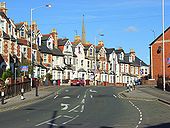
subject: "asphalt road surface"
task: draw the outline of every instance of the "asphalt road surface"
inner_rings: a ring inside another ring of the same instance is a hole
[[[31,105],[14,110],[0,113],[0,128],[139,128],[161,128],[170,127],[170,107],[157,101],[132,100],[119,97],[118,93],[124,90],[124,88],[117,87],[97,87],[93,86],[91,87],[73,87],[65,88],[59,91],[57,95],[53,95],[50,97],[44,100]]]

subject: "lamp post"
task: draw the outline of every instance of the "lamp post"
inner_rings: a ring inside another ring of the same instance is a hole
[[[30,15],[30,21],[31,23],[30,24],[31,24],[30,31],[31,31],[31,33],[30,33],[31,35],[30,35],[30,44],[31,44],[31,67],[33,68],[32,62],[33,60],[32,60],[32,32],[34,31],[32,30],[32,22],[33,22],[33,11],[40,8],[47,7],[47,8],[51,8],[51,4],[43,5],[35,8],[31,8],[31,15]],[[31,71],[31,87],[32,87],[33,81],[32,81],[32,71]],[[33,69],[32,70],[33,70]]]
[[[164,34],[164,0],[162,0],[162,31],[163,35],[162,33],[162,38],[163,52],[163,91],[165,91],[165,47]]]

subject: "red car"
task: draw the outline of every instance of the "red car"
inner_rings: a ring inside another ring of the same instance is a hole
[[[75,79],[71,80],[70,84],[71,82],[71,86],[84,86],[85,84],[85,80],[83,79],[77,78],[73,78]]]

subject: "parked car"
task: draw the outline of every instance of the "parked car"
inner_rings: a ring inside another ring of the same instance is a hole
[[[73,78],[75,79],[71,80],[70,84],[71,82],[71,86],[84,86],[85,84],[85,80],[80,78]]]
[[[135,85],[141,85],[141,79],[137,79],[136,81],[135,79]]]

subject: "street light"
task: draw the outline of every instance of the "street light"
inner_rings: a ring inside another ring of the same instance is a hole
[[[32,30],[33,32],[32,28],[32,24],[33,20],[32,21],[33,17],[33,11],[37,9],[45,7],[50,8],[51,8],[51,4],[46,4],[48,5],[43,5],[35,8],[31,8],[31,16],[30,14],[31,17],[30,18],[31,22],[30,20],[31,24],[30,22],[31,26],[31,29],[30,27],[31,34],[30,32],[31,35],[30,36],[31,50],[31,67],[33,67],[32,62],[33,61],[32,58]],[[32,71],[31,74],[31,88],[32,86],[32,82],[33,84],[32,79]]]
[[[162,38],[163,52],[163,91],[165,91],[165,48],[164,44],[165,46],[164,35],[164,0],[162,0],[162,31],[163,35],[162,33],[163,38]]]
[[[94,83],[96,87],[96,72],[97,66],[96,59],[97,55],[96,57],[97,53],[96,55],[97,50],[96,49],[97,37],[95,35],[95,64],[94,69],[95,67],[94,71],[95,69],[94,76]],[[105,35],[101,33],[97,34],[100,36],[104,36]]]

